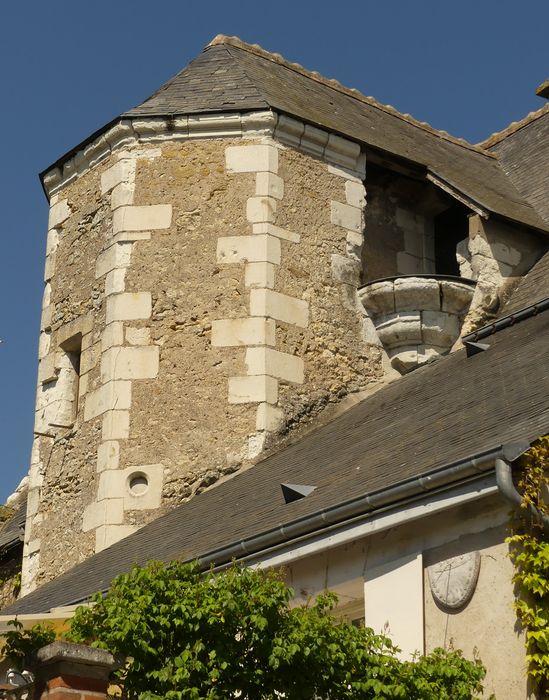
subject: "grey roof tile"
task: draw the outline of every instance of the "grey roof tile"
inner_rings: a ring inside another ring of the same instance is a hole
[[[463,350],[417,370],[380,390],[338,418],[217,487],[199,495],[31,593],[7,609],[6,613],[40,612],[84,599],[97,590],[105,589],[115,575],[129,569],[134,562],[144,562],[151,558],[166,560],[195,558],[215,549],[289,523],[301,517],[394,484],[509,441],[524,439],[532,440],[549,430],[549,406],[546,399],[549,382],[549,313],[541,313],[492,335],[489,350],[468,358]],[[313,484],[318,488],[307,498],[285,505],[280,486],[281,482]]]

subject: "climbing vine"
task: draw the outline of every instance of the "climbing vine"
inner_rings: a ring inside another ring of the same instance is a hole
[[[514,582],[518,586],[519,592],[515,607],[519,619],[525,629],[528,667],[528,673],[534,684],[542,691],[549,691],[549,542],[542,525],[541,518],[534,518],[530,515],[532,506],[541,514],[549,516],[549,507],[547,497],[549,490],[549,435],[539,439],[519,460],[521,476],[518,486],[522,494],[522,506],[519,512],[513,515],[511,524],[512,534],[507,540],[511,545],[510,556],[515,568]]]

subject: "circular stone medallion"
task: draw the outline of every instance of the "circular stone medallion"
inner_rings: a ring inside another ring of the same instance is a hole
[[[478,550],[441,561],[428,567],[428,572],[431,592],[435,601],[446,608],[455,609],[462,607],[470,600],[474,592],[478,578],[480,566],[480,554]]]

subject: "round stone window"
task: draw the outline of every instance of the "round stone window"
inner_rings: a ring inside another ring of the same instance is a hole
[[[148,479],[146,475],[140,472],[130,475],[128,480],[128,484],[131,495],[136,496],[141,496],[147,491],[148,487]]]

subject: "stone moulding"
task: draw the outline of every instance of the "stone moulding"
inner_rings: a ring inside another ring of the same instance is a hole
[[[402,276],[375,281],[364,286],[359,291],[359,297],[366,311],[373,321],[379,338],[390,358],[392,366],[400,372],[405,373],[426,362],[448,352],[459,337],[463,320],[474,294],[475,282],[464,278],[448,276],[425,275],[421,276]]]
[[[42,180],[46,194],[51,197],[72,181],[87,172],[120,148],[145,143],[154,143],[201,138],[260,138],[264,136],[274,137],[283,143],[324,159],[356,175],[363,176],[364,170],[363,156],[360,144],[269,110],[244,113],[227,113],[212,115],[192,115],[169,118],[161,117],[122,119],[92,141],[43,173]]]

